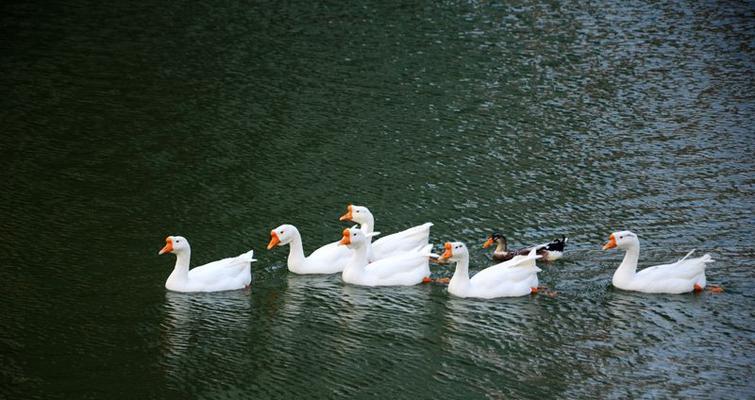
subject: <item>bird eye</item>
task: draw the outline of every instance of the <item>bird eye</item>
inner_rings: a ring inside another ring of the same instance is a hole
[[[623,239],[623,236],[620,236],[619,239]]]

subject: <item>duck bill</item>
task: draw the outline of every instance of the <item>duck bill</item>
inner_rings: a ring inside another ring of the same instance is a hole
[[[169,237],[164,241],[166,241],[166,245],[158,252],[158,255],[162,255],[173,251],[173,245],[172,241],[170,237]]]
[[[446,242],[444,246],[445,250],[443,254],[441,255],[440,259],[450,259],[453,255],[452,250],[452,246],[450,242]]]
[[[484,243],[482,246],[483,248],[487,248],[494,243],[494,242],[492,237],[489,237]]]
[[[268,251],[269,250],[278,245],[279,245],[280,241],[280,240],[276,233],[275,232],[271,232],[271,238],[267,246]]]
[[[351,221],[352,219],[352,205],[348,205],[347,208],[348,211],[339,218],[340,221],[342,221],[346,220]]]
[[[609,241],[604,245],[602,249],[605,250],[611,249],[617,247],[617,243],[616,242],[615,237],[612,233],[609,238]]]
[[[350,233],[349,229],[345,229],[343,232],[343,234],[342,239],[337,243],[340,245],[347,245],[351,244],[350,237]]]

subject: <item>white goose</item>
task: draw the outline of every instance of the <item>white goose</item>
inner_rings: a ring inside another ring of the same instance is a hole
[[[344,269],[342,275],[343,282],[365,286],[409,286],[421,283],[426,278],[430,276],[429,263],[429,257],[436,256],[430,252],[432,245],[428,245],[420,251],[414,252],[404,252],[397,255],[379,260],[368,264],[367,257],[367,246],[369,239],[377,233],[364,234],[359,228],[344,229],[342,238],[339,243],[353,249],[353,255]]]
[[[330,274],[340,272],[343,270],[349,260],[351,250],[343,246],[338,246],[338,242],[334,242],[323,246],[319,248],[306,257],[304,253],[301,235],[296,227],[288,224],[284,224],[270,231],[271,239],[267,247],[268,251],[277,245],[289,245],[290,249],[287,264],[289,271],[299,274]]]
[[[468,270],[469,262],[469,255],[467,247],[462,242],[448,242],[444,245],[445,251],[440,258],[456,262],[456,269],[449,283],[448,292],[456,297],[469,297],[487,299],[502,297],[516,297],[538,292],[538,278],[537,273],[541,271],[535,264],[535,260],[543,256],[536,254],[536,249],[531,250],[527,256],[519,255],[507,261],[484,269],[476,274],[470,279]]]
[[[176,261],[174,269],[165,284],[166,289],[178,292],[210,292],[241,289],[248,287],[251,281],[251,262],[257,261],[253,258],[253,250],[235,257],[227,258],[189,269],[191,250],[188,240],[180,236],[169,236],[165,239],[166,245],[157,253],[161,255],[167,253],[176,253]]]
[[[428,245],[430,228],[433,224],[428,222],[422,225],[417,226],[392,234],[383,237],[377,240],[373,243],[368,243],[368,260],[371,262],[389,257],[405,251],[418,251]],[[375,229],[374,222],[374,217],[367,207],[352,205],[348,205],[346,213],[340,217],[340,220],[346,220],[355,222],[360,224],[360,230],[366,234],[372,233]]]
[[[699,258],[687,259],[695,250],[690,251],[685,257],[674,263],[649,267],[637,272],[637,267],[640,247],[638,236],[630,231],[619,231],[611,234],[608,242],[603,246],[603,250],[618,248],[626,251],[624,259],[613,275],[612,284],[619,289],[649,293],[664,293],[677,294],[694,291],[702,291],[706,285],[705,267],[707,263],[714,262],[708,253]]]

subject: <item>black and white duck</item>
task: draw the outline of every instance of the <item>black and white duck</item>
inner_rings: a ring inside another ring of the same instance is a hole
[[[564,236],[560,239],[555,239],[549,243],[512,250],[508,249],[507,241],[506,237],[499,233],[492,233],[483,245],[483,248],[487,248],[494,243],[498,244],[492,255],[494,261],[502,262],[509,260],[518,255],[527,255],[534,247],[538,247],[536,254],[541,255],[543,260],[548,261],[553,261],[562,257],[565,246],[568,239]]]

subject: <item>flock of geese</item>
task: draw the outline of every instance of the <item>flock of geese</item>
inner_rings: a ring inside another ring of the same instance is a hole
[[[441,255],[434,254],[428,237],[432,223],[426,223],[372,241],[380,233],[375,231],[374,217],[368,208],[350,204],[340,220],[359,224],[343,231],[341,240],[320,247],[308,256],[304,253],[301,234],[293,225],[283,224],[271,231],[267,250],[286,245],[290,246],[287,265],[291,272],[299,274],[329,274],[340,273],[345,283],[366,286],[409,286],[431,281],[429,264],[432,259],[441,264],[456,263],[455,272],[450,280],[435,280],[448,284],[448,292],[453,296],[485,299],[530,295],[539,289],[537,259],[551,261],[562,257],[567,240],[566,236],[548,243],[515,250],[508,250],[506,238],[497,233],[492,234],[482,246],[486,248],[496,243],[493,259],[499,263],[484,269],[470,277],[469,270],[469,251],[463,242],[447,242]],[[619,289],[649,293],[664,293],[677,294],[703,290],[706,286],[705,266],[713,261],[708,254],[695,258],[689,258],[695,250],[690,251],[685,257],[673,263],[648,267],[638,272],[639,242],[638,236],[628,230],[612,233],[603,249],[619,248],[626,252],[624,259],[613,275],[612,284]],[[251,282],[251,263],[255,261],[253,250],[240,255],[189,269],[191,250],[188,241],[180,236],[168,236],[159,254],[172,253],[176,255],[175,267],[165,283],[166,290],[182,292],[211,292],[248,288]],[[715,286],[714,291],[722,290]]]

